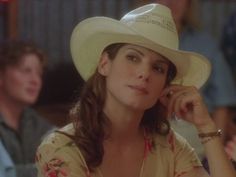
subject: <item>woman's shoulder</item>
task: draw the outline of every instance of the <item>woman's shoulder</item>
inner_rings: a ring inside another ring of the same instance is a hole
[[[55,147],[62,147],[67,144],[73,144],[74,142],[70,136],[73,136],[74,132],[73,124],[69,124],[65,126],[52,132],[45,137],[42,142],[40,146],[39,145],[39,149],[46,146]]]
[[[81,174],[83,177],[84,175],[82,174],[86,173],[87,169],[88,169],[85,161],[83,156],[78,147],[73,139],[73,133],[74,131],[73,124],[68,124],[68,125],[64,127],[53,132],[46,137],[38,148],[36,155],[36,165],[38,169],[39,176],[51,176],[51,174],[56,174],[64,176],[69,176],[74,177]]]
[[[74,158],[77,153],[78,157],[77,160],[82,161],[84,161],[83,157],[80,151],[80,150],[73,139],[73,133],[74,131],[73,124],[69,124],[64,127],[60,129],[56,130],[45,137],[41,144],[39,146],[37,150],[36,159],[43,161],[50,161],[50,160],[55,158],[55,157],[66,160],[67,159]]]

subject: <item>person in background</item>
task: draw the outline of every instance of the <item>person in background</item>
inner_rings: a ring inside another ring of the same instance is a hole
[[[224,55],[226,59],[229,64],[231,70],[233,74],[234,79],[236,82],[236,11],[234,11],[229,17],[224,26],[222,31],[221,42],[221,47],[223,51]],[[234,123],[228,125],[228,129],[232,132],[230,133],[236,135],[235,127],[234,127],[236,119],[236,111],[235,107],[231,109],[233,110]]]
[[[233,74],[235,81],[236,79],[236,11],[233,11],[232,14],[231,14],[223,27],[221,39],[221,47],[223,51],[224,55],[226,59],[229,64],[231,70]],[[236,119],[236,110],[234,107],[233,109],[234,123],[233,123],[228,126],[231,131],[231,134],[235,135],[227,142],[226,147],[225,149],[229,156],[234,162],[235,167],[236,169],[236,135],[235,131],[232,131],[232,127],[234,127]]]
[[[0,47],[0,134],[3,145],[9,154],[14,166],[17,177],[36,177],[36,169],[34,163],[36,149],[40,142],[42,137],[54,126],[49,123],[38,114],[30,107],[37,101],[42,85],[42,76],[46,61],[45,54],[33,44],[29,42],[21,41],[9,41],[4,43]]]
[[[80,95],[79,100],[71,112],[73,122],[47,136],[37,150],[36,162],[38,169],[38,177],[60,176],[67,177],[198,177],[210,177],[202,166],[196,154],[184,138],[171,129],[167,118],[174,113],[178,117],[192,123],[196,128],[206,151],[209,162],[212,177],[235,177],[236,173],[226,155],[220,136],[221,132],[217,128],[208,111],[198,90],[207,80],[211,71],[211,64],[205,57],[196,53],[183,51],[178,49],[178,34],[169,7],[153,3],[134,9],[122,17],[120,21],[106,17],[93,17],[80,22],[73,31],[71,39],[71,52],[74,63],[82,78],[86,81]]]
[[[197,52],[207,57],[212,64],[212,72],[210,78],[201,91],[204,99],[213,118],[218,128],[222,129],[223,133],[222,139],[225,143],[232,135],[232,132],[236,133],[235,125],[232,122],[233,118],[231,109],[229,108],[236,106],[236,88],[234,80],[230,69],[217,43],[210,34],[201,29],[200,24],[198,17],[199,16],[198,9],[198,0],[155,0],[155,2],[168,6],[171,10],[173,15],[174,20],[176,24],[180,39],[180,49],[184,50]],[[186,122],[173,120],[172,123],[173,128],[187,139],[190,143],[197,151],[200,158],[204,158],[204,151],[198,138],[196,135],[196,130],[191,125]],[[230,130],[228,127],[232,125]]]
[[[1,139],[0,140],[0,158],[1,156],[0,165],[0,177],[16,177],[16,173],[15,170],[14,165],[9,155],[9,154],[3,145]]]
[[[225,24],[223,27],[221,38],[221,47],[223,51],[225,57],[227,61],[228,62],[232,72],[233,72],[234,79],[236,80],[236,11],[234,11],[229,17],[229,19],[227,19]]]

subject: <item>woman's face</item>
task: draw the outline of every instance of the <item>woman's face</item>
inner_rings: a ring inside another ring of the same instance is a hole
[[[173,17],[175,21],[176,22],[181,24],[185,17],[185,15],[189,7],[190,0],[156,0],[156,2],[164,5],[170,8],[172,12]]]
[[[135,110],[139,110],[143,111],[153,106],[157,101],[162,91],[165,86],[168,69],[169,62],[164,58],[160,55],[148,49],[139,46],[127,44],[120,48],[116,56],[113,60],[110,60],[106,52],[104,52],[101,59],[98,72],[106,77],[107,89],[107,98],[106,103],[110,105],[119,106],[119,105],[127,107]]]
[[[30,105],[36,102],[37,99],[42,86],[42,64],[41,64],[39,59],[36,55],[32,54],[28,54],[28,55],[23,56],[23,58],[21,59],[19,64],[12,66],[7,66],[5,70],[0,73],[0,88],[2,93],[10,100],[23,105]]]

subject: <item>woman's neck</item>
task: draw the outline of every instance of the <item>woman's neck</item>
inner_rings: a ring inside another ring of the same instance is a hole
[[[107,106],[106,108],[105,106],[104,112],[111,122],[111,132],[110,139],[114,141],[129,141],[137,138],[138,137],[143,136],[143,132],[140,127],[140,123],[142,119],[143,113],[143,111],[136,111],[125,108],[120,108],[119,110],[117,106],[113,111],[112,107]]]

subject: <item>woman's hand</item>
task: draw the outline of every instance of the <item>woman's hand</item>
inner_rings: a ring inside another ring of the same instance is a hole
[[[207,157],[210,169],[211,177],[220,177],[224,176],[231,177],[235,177],[236,175],[235,170],[230,162],[227,157],[224,150],[223,145],[218,135],[214,136],[209,135],[210,131],[216,133],[217,129],[215,124],[211,118],[200,94],[198,90],[194,87],[190,87],[175,85],[171,85],[163,90],[163,92],[160,98],[160,102],[167,107],[169,117],[174,114],[178,117],[194,124],[200,133],[207,135],[205,138],[201,138],[205,148],[205,153]],[[201,171],[192,171],[182,176],[188,177],[193,176],[207,176],[206,173],[202,174]],[[229,143],[228,147],[231,148],[231,157],[235,158],[235,151],[236,141]]]
[[[214,124],[210,116],[206,106],[204,103],[202,98],[199,92],[195,87],[175,85],[171,85],[163,90],[163,92],[160,98],[160,102],[165,106],[167,107],[168,115],[168,117],[170,117],[174,114],[179,118],[183,119],[194,124],[199,131],[210,130],[213,124]]]

